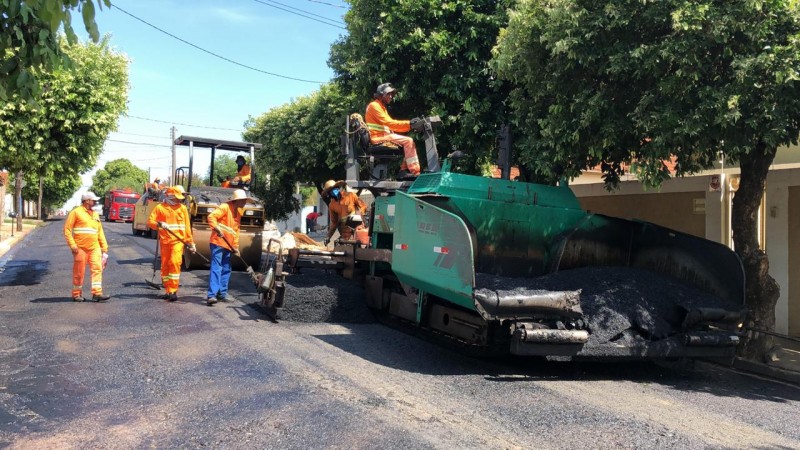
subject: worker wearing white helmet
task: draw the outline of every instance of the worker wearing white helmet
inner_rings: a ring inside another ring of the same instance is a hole
[[[110,297],[103,294],[102,285],[102,275],[104,262],[108,256],[108,246],[98,212],[93,211],[93,207],[100,198],[90,191],[81,196],[81,205],[73,209],[68,215],[64,225],[64,235],[74,257],[72,283],[72,300],[76,302],[84,302],[82,291],[87,261],[91,272],[91,288],[92,300],[96,302],[106,302]]]
[[[241,189],[236,189],[229,199],[208,215],[208,224],[213,230],[210,237],[211,265],[207,295],[207,304],[212,305],[219,300],[226,301],[231,270],[231,254],[239,254],[239,235],[241,220],[247,201],[247,193]]]

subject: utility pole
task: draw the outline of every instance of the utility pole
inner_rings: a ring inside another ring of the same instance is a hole
[[[175,179],[177,167],[176,148],[175,144],[176,134],[176,129],[173,125],[171,128],[171,139],[172,159],[170,179],[170,184],[173,185],[177,184]]]

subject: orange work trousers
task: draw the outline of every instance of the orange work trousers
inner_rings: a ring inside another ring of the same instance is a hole
[[[179,242],[168,244],[160,243],[161,259],[161,272],[162,282],[167,294],[174,293],[178,291],[184,244]]]
[[[378,143],[391,142],[401,146],[403,149],[404,157],[400,168],[406,170],[414,175],[419,175],[421,171],[421,167],[419,161],[415,144],[411,137],[394,133],[392,133],[387,135],[371,139],[372,143]]]
[[[91,295],[102,295],[102,250],[98,247],[92,250],[84,250],[79,248],[77,254],[74,255],[72,296],[73,298],[82,296],[82,289],[87,262],[87,260],[90,267],[91,277]]]

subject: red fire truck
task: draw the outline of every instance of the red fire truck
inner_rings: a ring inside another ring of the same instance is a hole
[[[140,198],[140,194],[130,189],[116,189],[106,192],[104,201],[103,214],[105,221],[117,221],[132,222],[134,213],[134,206],[136,202]]]

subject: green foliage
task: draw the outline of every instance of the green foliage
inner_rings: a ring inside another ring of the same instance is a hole
[[[80,176],[76,173],[65,173],[63,174],[50,174],[44,178],[42,193],[42,206],[44,210],[49,210],[56,209],[64,205],[81,186],[82,181]],[[39,175],[32,173],[26,175],[26,185],[22,191],[23,200],[38,202],[39,196]]]
[[[360,101],[358,112],[362,113],[379,83],[391,82],[400,90],[390,113],[398,119],[437,114],[442,117],[443,125],[437,132],[437,143],[442,155],[456,148],[465,151],[472,161],[472,171],[477,170],[478,162],[494,151],[498,127],[507,121],[506,97],[508,92],[504,82],[497,80],[487,66],[499,29],[507,23],[506,9],[514,4],[514,0],[350,0],[351,7],[344,17],[349,33],[333,45],[329,62],[343,90]]]
[[[14,94],[24,101],[34,100],[41,92],[41,75],[61,67],[69,67],[71,63],[68,52],[62,52],[62,43],[58,36],[58,30],[62,26],[68,42],[72,44],[77,42],[71,19],[73,11],[80,11],[86,29],[94,43],[99,41],[99,33],[95,18],[95,0],[1,0],[0,5],[0,90],[0,99],[7,100]],[[110,0],[96,0],[98,6],[112,7]]]
[[[795,142],[800,130],[798,75],[800,68],[798,13],[793,1],[750,2],[692,1],[677,0],[653,2],[636,1],[580,1],[521,1],[500,37],[493,64],[501,77],[514,83],[511,101],[515,115],[519,161],[543,179],[554,181],[564,175],[573,179],[585,168],[601,166],[608,187],[616,186],[624,171],[621,162],[635,165],[638,177],[648,185],[657,186],[669,176],[663,161],[675,155],[678,176],[710,167],[722,149],[731,163],[753,154],[761,141],[771,148]]]
[[[117,159],[106,163],[105,167],[97,171],[92,179],[92,185],[89,190],[102,197],[105,192],[114,189],[130,189],[141,192],[148,182],[148,172],[135,166],[128,159]]]
[[[302,198],[302,206],[315,206],[319,198],[317,188],[314,186],[301,186],[299,190]]]
[[[715,0],[674,0],[652,1],[630,0],[530,0],[521,2],[499,39],[494,64],[500,76],[514,84],[511,101],[515,113],[521,162],[536,176],[553,181],[562,176],[573,178],[586,168],[600,166],[609,189],[617,185],[627,162],[646,185],[657,186],[670,175],[663,161],[674,157],[678,176],[709,168],[721,150],[729,163],[739,163],[742,180],[733,200],[731,225],[735,248],[742,260],[746,275],[746,302],[754,328],[774,329],[778,286],[769,274],[768,258],[759,247],[756,218],[763,198],[767,174],[779,146],[797,143],[800,132],[800,13],[796,0],[733,1]]]
[[[238,171],[236,163],[235,156],[231,156],[227,154],[220,154],[215,156],[214,167],[214,175],[215,179],[213,183],[210,183],[210,166],[206,173],[203,182],[207,185],[219,186],[222,180],[229,176],[232,178],[236,176]]]
[[[344,174],[344,160],[341,150],[341,137],[344,132],[345,119],[355,106],[352,97],[343,95],[336,85],[325,85],[309,96],[301,97],[288,104],[275,108],[256,118],[250,118],[243,136],[245,141],[263,143],[263,149],[257,153],[255,160],[259,180],[269,179],[266,184],[259,184],[252,187],[255,193],[265,200],[267,206],[266,211],[269,219],[283,219],[300,208],[300,204],[293,196],[296,184],[320,184],[331,178],[341,179]]]
[[[111,51],[106,37],[98,44],[87,44],[65,45],[63,49],[73,61],[72,67],[57,69],[50,73],[42,73],[41,79],[48,87],[39,99],[38,106],[34,106],[18,95],[14,95],[11,101],[0,104],[0,165],[12,171],[32,172],[45,177],[84,173],[94,166],[103,147],[103,143],[109,132],[116,129],[118,118],[126,109],[128,83],[126,58]]]

